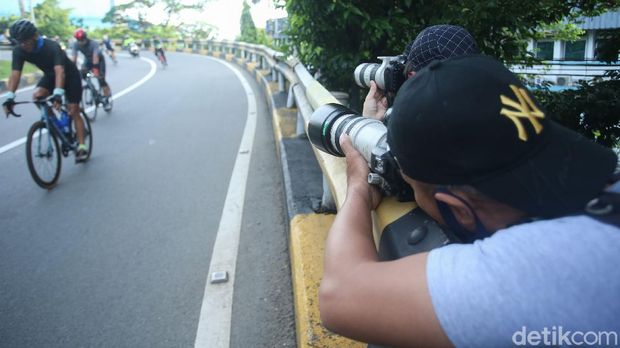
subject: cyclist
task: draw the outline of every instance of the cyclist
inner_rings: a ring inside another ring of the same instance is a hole
[[[105,74],[106,68],[104,55],[99,48],[99,44],[94,40],[89,39],[86,32],[80,28],[75,31],[74,36],[77,41],[73,44],[71,60],[75,63],[77,60],[78,49],[84,56],[85,60],[83,66],[82,72],[83,78],[85,75],[85,71],[91,71],[99,81],[99,83],[103,89],[104,101],[104,109],[109,110],[109,104],[108,99],[111,95],[110,88],[105,79]]]
[[[117,62],[113,45],[108,35],[107,34],[103,36],[103,38],[102,43],[105,48],[106,53],[110,56],[114,63],[115,64],[117,64]]]
[[[167,65],[167,59],[166,59],[163,47],[163,43],[160,37],[156,35],[154,35],[152,40],[155,54],[161,61],[163,65]],[[160,57],[161,54],[161,59]]]
[[[59,108],[63,98],[67,100],[68,113],[74,122],[79,143],[75,158],[76,164],[87,160],[88,148],[84,142],[84,124],[80,114],[79,104],[82,96],[82,87],[79,73],[74,63],[68,59],[66,54],[57,43],[52,40],[43,38],[39,33],[35,25],[26,19],[19,19],[9,27],[10,40],[17,45],[12,51],[12,70],[8,83],[8,94],[3,106],[6,113],[12,112],[15,97],[15,92],[18,86],[25,61],[32,63],[45,73],[38,83],[33,96],[35,100],[47,97],[52,93],[55,107]]]

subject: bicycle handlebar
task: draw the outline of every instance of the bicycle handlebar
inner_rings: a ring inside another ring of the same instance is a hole
[[[35,104],[46,104],[50,105],[51,100],[55,97],[53,95],[33,101],[28,101],[14,102],[13,105],[26,104],[32,103]],[[19,117],[23,116],[20,114],[16,114],[12,108],[7,114],[15,117]]]

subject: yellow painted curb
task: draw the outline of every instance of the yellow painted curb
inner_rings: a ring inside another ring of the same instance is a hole
[[[279,139],[292,137],[296,136],[297,116],[297,108],[278,108],[275,114],[274,123],[277,124],[279,136]]]
[[[297,347],[366,347],[366,345],[337,335],[326,330],[321,324],[318,303],[318,290],[323,271],[323,257],[325,240],[329,229],[336,215],[328,215],[310,214],[308,215],[297,215],[291,220],[290,241],[290,247],[292,278],[295,301],[295,311],[297,335]]]
[[[256,70],[256,68],[258,65],[258,63],[254,62],[249,62],[246,64],[246,68],[251,72],[254,72],[252,71]]]

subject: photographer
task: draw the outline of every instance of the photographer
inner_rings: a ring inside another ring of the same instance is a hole
[[[326,243],[324,273],[320,289],[320,310],[323,324],[332,331],[362,341],[397,346],[501,347],[519,345],[567,345],[565,332],[612,332],[600,345],[617,345],[620,332],[620,256],[619,199],[607,190],[619,191],[617,185],[609,187],[618,159],[613,152],[550,120],[516,76],[492,58],[474,55],[433,62],[402,86],[396,98],[387,133],[387,141],[405,180],[413,187],[418,206],[442,224],[475,236],[478,240],[471,244],[453,244],[393,261],[380,262],[373,242],[371,212],[380,202],[379,191],[367,184],[368,165],[345,135],[339,140],[346,155],[348,181],[347,196],[332,226]]]
[[[475,40],[467,30],[459,26],[451,25],[436,25],[424,29],[418,35],[415,40],[408,45],[403,53],[406,58],[407,64],[404,72],[406,78],[410,78],[432,61],[444,59],[470,54],[477,54],[478,50]],[[376,82],[370,81],[370,88],[363,105],[363,115],[374,119],[383,120],[388,107],[388,103],[384,91],[378,88]]]

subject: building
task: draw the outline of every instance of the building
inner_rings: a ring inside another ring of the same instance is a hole
[[[531,40],[528,45],[528,51],[535,53],[536,57],[542,59],[544,64],[531,67],[515,66],[510,68],[516,73],[533,75],[534,83],[539,83],[547,81],[555,86],[551,89],[559,90],[574,87],[579,80],[590,80],[598,76],[602,76],[607,70],[616,70],[620,69],[619,63],[608,64],[597,59],[597,46],[605,39],[609,30],[620,30],[620,11],[611,11],[596,17],[581,18],[576,25],[585,31],[585,35],[580,40],[569,42],[556,40],[552,38],[536,41]]]

